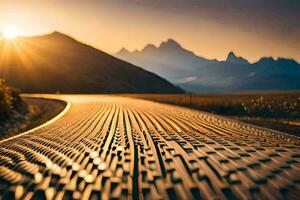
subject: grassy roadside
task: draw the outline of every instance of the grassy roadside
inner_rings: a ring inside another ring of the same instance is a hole
[[[251,124],[271,129],[276,130],[294,135],[300,137],[300,120],[298,121],[285,121],[285,119],[276,119],[268,118],[248,117],[239,117],[229,116],[232,118]]]
[[[279,131],[298,136],[300,136],[300,92],[279,92],[261,93],[253,93],[245,94],[247,93],[231,94],[169,94],[124,94],[123,96],[138,98],[176,105],[204,111],[231,118],[251,124]]]
[[[22,112],[13,112],[8,119],[0,125],[0,140],[11,137],[20,133],[24,132],[40,125],[44,123],[53,118],[61,112],[63,111],[66,106],[65,102],[58,100],[49,99],[31,98],[23,98],[24,103],[27,106],[23,108]]]

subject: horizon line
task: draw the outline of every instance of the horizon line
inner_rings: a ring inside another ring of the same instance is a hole
[[[64,35],[78,42],[92,47],[100,51],[102,51],[112,56],[116,57],[116,53],[117,54],[123,49],[124,49],[130,53],[134,53],[136,51],[140,52],[144,50],[147,46],[151,45],[157,48],[164,42],[169,42],[167,41],[172,40],[179,44],[181,48],[194,54],[195,56],[203,58],[209,60],[215,60],[221,62],[222,62],[226,61],[228,56],[230,53],[234,53],[235,56],[239,58],[239,57],[244,59],[248,61],[250,64],[254,64],[260,61],[261,59],[266,58],[271,58],[276,61],[280,59],[286,59],[295,61],[298,64],[300,64],[300,60],[296,58],[279,56],[265,55],[256,60],[251,62],[247,59],[250,59],[236,53],[236,51],[232,50],[230,50],[227,54],[225,59],[209,58],[206,57],[196,53],[192,50],[187,49],[182,46],[179,41],[171,37],[168,37],[160,42],[158,46],[152,43],[148,43],[143,46],[143,47],[139,49],[137,48],[131,51],[129,50],[125,47],[121,47],[118,51],[114,52],[110,52],[106,50],[104,50],[94,45],[87,42],[81,40],[71,34],[56,30],[52,30],[54,31],[48,31],[43,33],[33,34],[24,34],[16,36],[17,37],[13,40],[20,38],[26,38],[41,37],[54,34],[57,33]],[[7,40],[0,34],[0,41],[3,40]],[[0,33],[2,33],[2,31],[0,31]]]

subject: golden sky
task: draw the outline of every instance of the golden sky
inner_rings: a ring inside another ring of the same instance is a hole
[[[84,1],[76,0],[68,0],[64,1],[56,0],[0,0],[0,29],[9,26],[15,26],[21,35],[36,35],[48,33],[56,30],[69,35],[85,43],[112,54],[124,47],[130,50],[141,49],[149,43],[157,45],[168,38],[173,38],[184,47],[206,58],[216,58],[222,60],[227,57],[228,52],[233,51],[237,54],[253,62],[263,56],[284,57],[293,58],[300,62],[300,22],[299,17],[300,1],[296,0],[208,0],[166,0],[162,1],[154,0],[88,0]]]

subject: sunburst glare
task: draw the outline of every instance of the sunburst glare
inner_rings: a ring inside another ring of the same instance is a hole
[[[7,26],[2,29],[3,37],[6,39],[15,39],[19,34],[19,33],[18,29],[14,26]]]

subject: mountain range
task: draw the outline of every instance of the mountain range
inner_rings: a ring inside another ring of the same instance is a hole
[[[54,32],[46,35],[30,37],[19,37],[14,40],[0,40],[0,78],[4,78],[8,84],[25,92],[52,93],[58,91],[64,93],[183,93],[183,90],[155,74],[127,62],[123,61],[90,46],[82,43],[64,34],[58,32]]]
[[[163,42],[157,47],[151,44],[148,45],[140,51],[136,50],[131,52],[124,48],[114,55],[119,58],[142,67],[147,70],[160,75],[174,84],[179,86],[188,91],[201,93],[218,92],[262,91],[271,90],[300,90],[300,66],[295,60],[291,59],[281,58],[275,59],[271,57],[264,57],[254,63],[250,63],[245,59],[234,54],[234,52],[230,52],[225,61],[219,61],[215,59],[209,59],[199,56],[188,50],[182,47],[179,43],[172,39],[168,39],[167,41]]]

